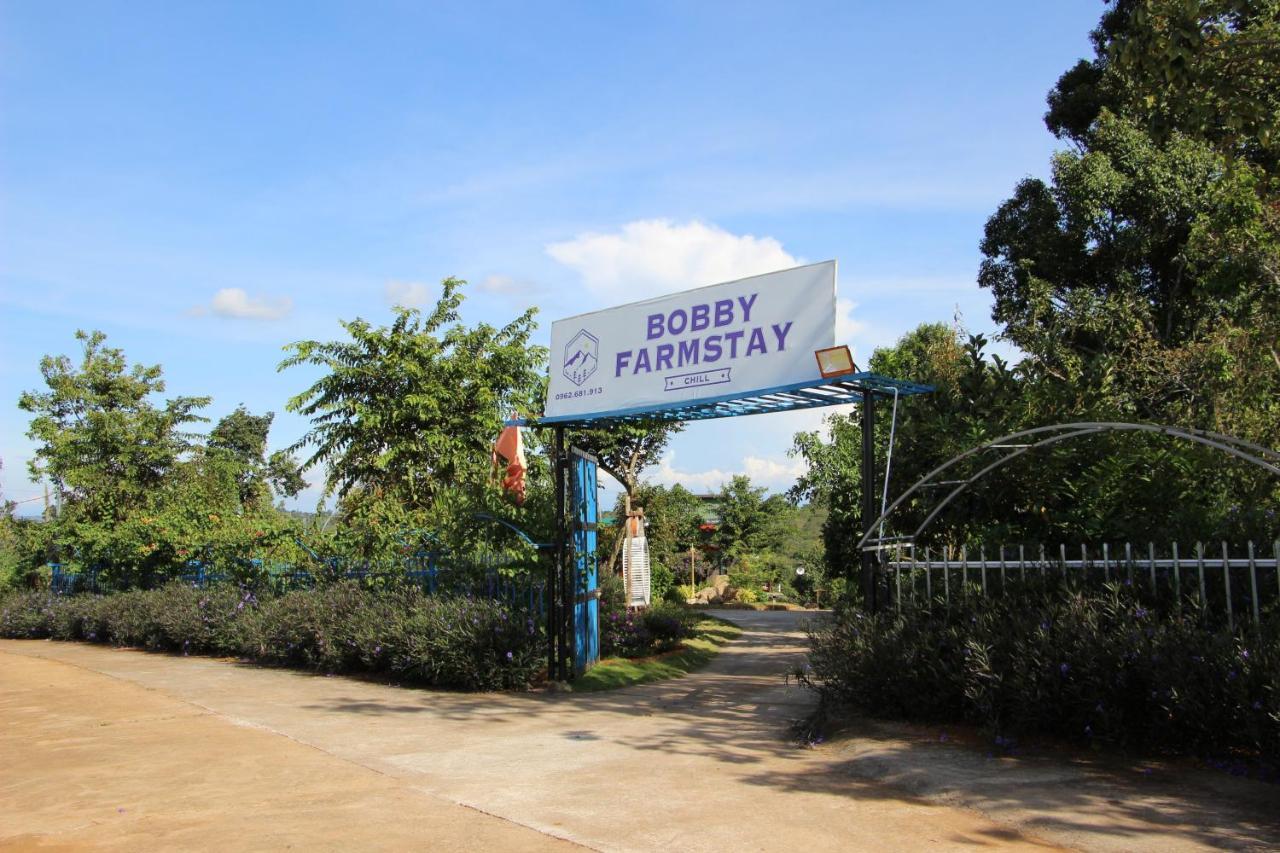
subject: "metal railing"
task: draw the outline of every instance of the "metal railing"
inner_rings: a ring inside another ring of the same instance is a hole
[[[1201,542],[1182,550],[1177,542],[1159,549],[1153,542],[1135,548],[1131,543],[1071,546],[1002,546],[990,550],[980,546],[975,553],[966,547],[918,548],[906,542],[886,549],[881,584],[888,599],[894,607],[948,605],[956,598],[1001,595],[1033,582],[1057,581],[1081,588],[1115,582],[1130,585],[1136,593],[1180,607],[1196,607],[1206,618],[1211,614],[1224,619],[1229,628],[1245,617],[1258,624],[1265,609],[1280,606],[1280,540],[1260,548],[1254,542],[1233,546],[1223,541],[1212,548]]]

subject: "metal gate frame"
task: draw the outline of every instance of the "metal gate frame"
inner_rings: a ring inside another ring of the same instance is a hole
[[[556,534],[554,554],[548,577],[548,677],[560,681],[571,681],[600,659],[598,561],[595,548],[598,532],[598,459],[575,447],[565,448],[564,427],[556,426],[554,433],[554,473],[556,512]]]

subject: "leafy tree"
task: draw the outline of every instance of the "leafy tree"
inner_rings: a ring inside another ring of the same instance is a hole
[[[1280,94],[1274,84],[1280,57],[1280,2],[1268,0],[1118,0],[1110,3],[1093,35],[1095,58],[1081,61],[1062,76],[1050,94],[1046,125],[1059,136],[1084,144],[1103,109],[1133,118],[1159,142],[1176,132],[1208,140],[1228,153],[1236,153],[1273,170],[1277,164]]]
[[[60,495],[64,512],[77,522],[106,522],[123,519],[130,511],[149,505],[166,479],[192,445],[193,436],[182,428],[203,419],[195,413],[210,402],[208,397],[175,397],[158,406],[151,399],[165,389],[160,365],[128,367],[123,351],[105,346],[105,334],[79,332],[75,335],[84,348],[78,367],[67,356],[45,356],[39,366],[48,390],[24,392],[18,406],[33,415],[28,435],[36,444],[35,456],[29,467],[33,480],[47,478]]]
[[[683,422],[655,421],[612,424],[607,428],[572,431],[569,436],[570,443],[595,455],[601,467],[622,486],[626,497],[634,496],[642,472],[660,460],[672,437],[683,429]]]
[[[649,549],[651,570],[651,590],[654,600],[660,600],[673,583],[688,583],[689,547],[704,545],[706,537],[699,528],[702,521],[701,503],[697,497],[678,484],[669,488],[659,485],[641,483],[637,486],[632,498],[632,507],[643,507],[647,525],[645,533]],[[601,549],[620,554],[627,501],[626,495],[619,495],[615,505],[614,516],[617,521],[609,531],[613,541],[601,540]],[[699,556],[698,565],[703,562]]]
[[[342,323],[350,339],[330,342],[304,341],[289,345],[280,370],[306,364],[324,369],[327,374],[287,403],[288,410],[312,417],[312,429],[290,450],[313,449],[303,468],[327,466],[326,491],[344,496],[357,488],[396,500],[411,509],[429,508],[443,490],[463,485],[484,486],[490,473],[489,450],[507,415],[515,411],[532,411],[542,397],[546,351],[530,343],[536,309],[530,309],[501,329],[484,324],[469,327],[457,321],[464,281],[448,278],[436,306],[425,315],[415,309],[397,308],[391,326],[375,327],[360,319]]]
[[[940,323],[928,323],[903,336],[894,347],[875,350],[869,363],[872,371],[933,385],[934,393],[899,401],[890,488],[891,499],[927,472],[959,452],[1017,427],[1025,417],[1020,398],[1022,391],[1014,372],[999,358],[985,355],[986,339],[980,335],[965,337],[959,330]],[[861,554],[854,548],[865,526],[861,511],[862,413],[860,407],[846,415],[831,415],[826,420],[826,435],[816,432],[796,434],[792,452],[807,461],[807,470],[790,492],[793,500],[814,502],[828,511],[823,527],[827,571],[834,577],[848,577],[857,571]],[[1008,512],[1008,502],[999,494],[990,496],[990,511],[976,512],[984,486],[980,486],[969,497],[967,522],[944,518],[933,530],[945,540],[960,540],[989,525],[993,516]],[[901,509],[887,533],[911,532],[922,521],[936,495],[926,495]],[[892,414],[882,402],[876,426],[876,457],[881,465],[887,457]]]
[[[458,320],[465,282],[446,278],[437,304],[428,313],[398,308],[390,326],[374,327],[362,319],[343,323],[350,340],[295,342],[280,369],[306,364],[324,368],[325,375],[287,403],[287,409],[312,417],[312,429],[289,450],[311,449],[302,469],[321,466],[326,470],[326,493],[339,495],[340,530],[312,544],[324,556],[337,554],[362,562],[391,559],[407,549],[447,547],[469,555],[479,549],[529,549],[514,533],[484,516],[502,517],[528,532],[536,541],[548,541],[553,505],[548,467],[536,434],[526,434],[528,451],[527,500],[521,508],[512,507],[497,489],[489,455],[494,441],[511,413],[535,411],[544,398],[546,349],[530,343],[536,309],[530,309],[500,329],[487,324],[468,326]]]
[[[208,441],[210,451],[223,454],[240,468],[236,476],[241,506],[252,507],[269,501],[271,488],[285,497],[294,497],[307,486],[293,457],[286,451],[277,451],[266,457],[267,438],[274,416],[271,411],[261,416],[251,415],[244,406],[240,406],[220,420],[211,432]]]
[[[1022,349],[1028,419],[1037,424],[1079,419],[1143,420],[1215,430],[1271,446],[1280,445],[1280,272],[1280,203],[1275,126],[1280,56],[1276,2],[1120,0],[1111,4],[1094,36],[1096,56],[1067,72],[1050,95],[1047,125],[1075,147],[1055,155],[1051,182],[1024,180],[986,225],[980,283],[995,295],[994,315],[1009,340]],[[1259,472],[1203,450],[1146,439],[1104,438],[1079,451],[1071,465],[1043,469],[1053,487],[1040,505],[1044,514],[1064,518],[1075,535],[1275,535],[1264,508],[1280,501],[1280,491]]]
[[[712,540],[719,548],[723,557],[730,563],[740,560],[743,556],[764,550],[773,543],[770,536],[777,530],[769,525],[771,511],[777,508],[778,502],[771,498],[766,500],[766,488],[751,486],[750,478],[745,475],[735,475],[730,482],[721,487],[718,504],[720,520]]]
[[[647,422],[613,424],[606,428],[572,431],[568,437],[570,443],[595,455],[601,468],[624,488],[618,518],[623,519],[631,509],[643,471],[660,460],[671,438],[683,429],[683,424],[678,422],[651,421]],[[615,538],[606,567],[619,566],[623,536]]]

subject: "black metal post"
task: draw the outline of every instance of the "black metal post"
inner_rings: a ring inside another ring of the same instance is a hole
[[[874,443],[875,400],[873,391],[864,390],[862,394],[862,453],[861,476],[862,506],[862,532],[864,536],[870,533],[876,516],[876,478]],[[861,554],[861,582],[864,606],[868,612],[874,612],[876,607],[875,565],[873,552],[864,550]]]
[[[564,594],[563,589],[564,567],[566,556],[567,537],[565,481],[566,470],[564,447],[564,428],[557,425],[554,429],[553,448],[553,478],[555,494],[555,537],[552,563],[548,577],[547,616],[546,626],[548,641],[548,678],[554,680],[564,680],[563,633],[564,618],[563,609]]]

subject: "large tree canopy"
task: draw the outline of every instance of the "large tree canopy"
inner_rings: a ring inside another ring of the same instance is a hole
[[[410,510],[429,507],[443,489],[486,481],[490,474],[489,450],[507,415],[535,410],[543,398],[545,349],[530,344],[536,309],[530,309],[500,329],[486,324],[468,326],[458,322],[464,282],[450,277],[443,282],[441,298],[428,314],[399,307],[390,326],[375,327],[360,319],[342,323],[350,339],[330,342],[304,341],[289,345],[280,370],[308,364],[326,371],[318,381],[288,402],[287,409],[311,417],[312,428],[292,449],[312,449],[303,467],[325,466],[327,490],[344,496],[357,488],[386,495]]]
[[[65,356],[47,356],[41,360],[40,368],[47,390],[22,393],[18,407],[34,415],[28,434],[37,447],[29,468],[34,481],[46,477],[59,494],[65,510],[82,519],[96,521],[116,520],[149,503],[191,445],[193,436],[183,428],[202,419],[196,413],[210,402],[208,397],[175,397],[158,407],[152,398],[165,390],[161,366],[128,365],[122,350],[105,346],[105,334],[76,332],[84,350],[78,366]]]
[[[873,369],[934,384],[938,390],[903,407],[893,474],[897,493],[922,472],[963,450],[1019,428],[1078,420],[1142,420],[1215,430],[1280,447],[1280,187],[1275,129],[1280,98],[1280,5],[1274,0],[1114,0],[1094,34],[1095,55],[1067,71],[1050,94],[1046,125],[1072,147],[1054,156],[1049,180],[1024,179],[986,224],[978,283],[991,290],[1002,338],[1021,350],[1014,368],[982,354],[984,341],[926,325],[872,357]],[[954,543],[1121,537],[1139,541],[1206,536],[1269,537],[1278,533],[1275,509],[1280,490],[1256,470],[1199,448],[1131,436],[1096,438],[1029,455],[973,487],[933,527],[934,540]],[[828,503],[828,561],[847,570],[859,557],[848,549],[861,527],[858,505],[860,432],[856,415],[829,421],[830,433],[798,435],[795,449],[810,463],[796,494]],[[891,533],[911,532],[936,496],[928,495],[903,509]],[[876,436],[883,455],[887,432],[881,422]]]

